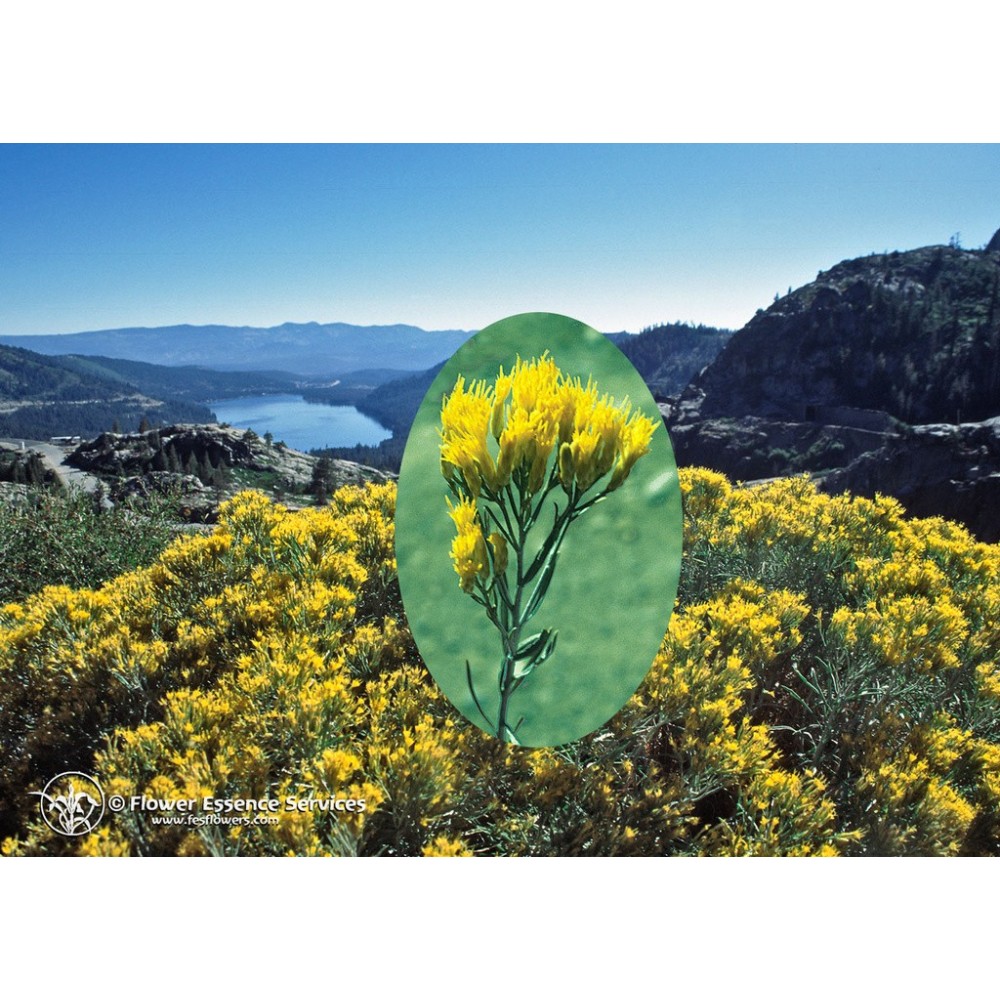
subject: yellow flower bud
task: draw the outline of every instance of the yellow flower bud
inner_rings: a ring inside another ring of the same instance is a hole
[[[494,574],[498,576],[503,574],[506,570],[508,563],[508,549],[506,540],[503,535],[497,532],[492,532],[488,538],[493,554]]]
[[[491,415],[491,434],[498,443],[504,426],[505,404],[511,388],[513,375],[505,375],[502,366],[495,384],[493,405]]]
[[[578,489],[582,492],[588,489],[598,477],[596,469],[597,465],[597,453],[600,443],[597,433],[589,430],[584,430],[575,434],[571,446],[574,471]]]
[[[560,445],[558,460],[559,462],[559,472],[560,480],[567,493],[571,488],[574,476],[574,467],[572,446],[568,443],[564,443]]]
[[[649,451],[649,444],[658,424],[637,411],[633,414],[622,429],[619,441],[616,466],[608,487],[609,491],[615,489],[626,479],[635,463]]]

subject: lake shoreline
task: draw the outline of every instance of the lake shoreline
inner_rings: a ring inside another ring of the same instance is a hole
[[[217,421],[234,427],[251,429],[260,436],[270,433],[275,440],[284,442],[288,447],[305,452],[315,449],[376,445],[392,436],[392,432],[353,406],[311,402],[301,395],[288,393],[252,395],[205,402],[216,415]]]

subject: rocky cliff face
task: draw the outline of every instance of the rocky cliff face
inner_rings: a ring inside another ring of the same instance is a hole
[[[795,421],[815,419],[814,410],[825,406],[877,409],[910,423],[979,420],[995,415],[1000,389],[1000,251],[970,251],[938,246],[844,261],[761,312],[735,334],[721,354],[691,385],[701,396],[701,418],[752,416]]]
[[[807,471],[832,492],[846,490],[868,496],[878,492],[897,496],[914,516],[936,514],[961,520],[984,539],[997,540],[999,531],[992,513],[1000,497],[1000,441],[996,418],[1000,415],[1000,233],[983,252],[940,246],[844,261],[761,312],[731,339],[718,358],[679,395],[661,407],[680,463],[707,465],[743,481]]]
[[[912,516],[945,516],[963,523],[981,539],[990,542],[1000,541],[1000,420],[999,416],[983,422],[957,425],[926,425],[911,427],[907,433],[889,437],[882,446],[859,457],[845,467],[818,478],[825,490],[832,493],[846,491],[867,496],[879,493],[897,497]]]

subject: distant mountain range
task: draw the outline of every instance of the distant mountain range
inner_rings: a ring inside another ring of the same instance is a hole
[[[714,359],[732,334],[729,330],[675,323],[649,328],[638,335],[614,334],[607,336],[629,359],[654,393],[665,396],[680,391],[706,365]],[[442,367],[443,362],[424,372],[387,382],[373,390],[368,396],[354,405],[397,434],[406,434],[429,387]]]
[[[674,324],[609,337],[632,361],[659,401],[680,465],[706,465],[744,482],[806,471],[827,490],[896,496],[914,516],[939,515],[962,521],[986,541],[1000,538],[1000,316],[1000,232],[982,251],[935,245],[845,260],[766,307],[738,332]],[[472,334],[457,330],[429,332],[410,326],[372,327],[310,323],[269,328],[193,327],[118,330],[45,337],[0,338],[31,350],[0,348],[0,434],[86,433],[113,415],[126,431],[144,415],[152,423],[204,421],[208,411],[197,402],[245,392],[301,392],[316,402],[353,404],[393,431],[392,440],[354,455],[354,449],[335,449],[337,456],[397,469],[410,422],[437,369]]]
[[[59,335],[19,336],[0,336],[0,343],[48,355],[82,355],[131,360],[161,365],[193,365],[228,371],[282,371],[306,378],[330,377],[361,369],[388,368],[418,372],[448,358],[473,332],[458,330],[428,331],[409,325],[375,326],[309,323],[286,323],[270,328],[186,325],[150,328],[130,328]]]

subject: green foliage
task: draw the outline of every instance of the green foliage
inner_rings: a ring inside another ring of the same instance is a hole
[[[183,401],[167,401],[157,407],[140,396],[78,403],[70,402],[26,402],[18,408],[0,415],[0,437],[45,440],[53,436],[76,435],[86,438],[98,435],[106,431],[116,422],[126,432],[135,430],[143,419],[151,423],[207,423],[213,415],[205,406]]]
[[[214,473],[212,485],[217,488],[230,487],[235,490],[258,490],[276,497],[280,493],[303,497],[310,496],[307,483],[290,481],[280,473],[272,470],[258,470],[241,467],[231,468],[223,461]]]
[[[169,499],[145,503],[142,507],[126,505],[104,511],[93,496],[77,491],[69,493],[30,488],[24,496],[12,498],[0,506],[0,604],[22,599],[48,585],[64,585],[74,587],[94,587],[122,573],[148,563],[158,555],[176,532],[177,524],[171,513]]]
[[[314,467],[309,489],[310,494],[316,499],[317,503],[323,504],[331,493],[334,483],[334,468],[331,460],[326,457],[320,457]]]
[[[50,359],[63,367],[79,374],[135,387],[143,394],[160,399],[184,400],[196,402],[249,395],[292,392],[296,390],[296,377],[287,373],[267,371],[224,372],[191,365],[178,366],[150,364],[145,362],[92,355],[85,356],[65,355]]]
[[[0,346],[0,400],[11,400],[21,405],[0,415],[0,435],[30,439],[44,439],[58,435],[97,435],[116,423],[125,430],[134,429],[143,421],[149,424],[163,422],[208,422],[213,415],[207,408],[191,401],[165,400],[162,405],[138,393],[135,386],[119,379],[114,373],[74,364],[72,359],[46,357],[24,349]]]
[[[624,337],[616,341],[617,345],[633,364],[657,398],[678,394],[699,371],[714,360],[732,335],[732,331],[699,325],[695,326],[681,323],[669,323],[646,328],[639,335]]]
[[[310,452],[312,455],[354,462],[385,471],[399,473],[406,442],[405,434],[402,436],[394,436],[373,446],[357,445],[350,447],[342,447],[314,449]]]
[[[15,400],[32,399],[52,401],[73,401],[99,397],[109,397],[121,394],[122,384],[91,374],[79,373],[60,363],[58,359],[45,357],[28,350],[0,345],[0,400]]]

